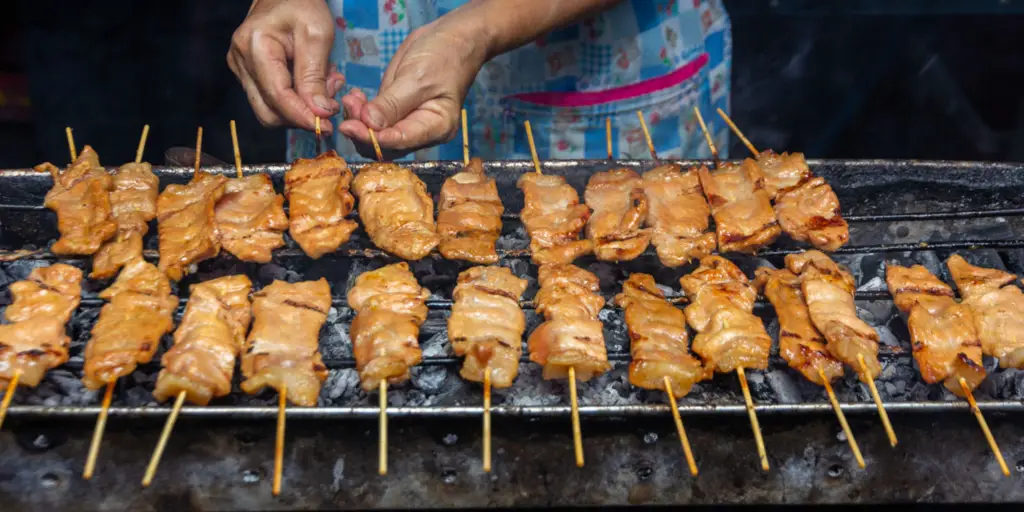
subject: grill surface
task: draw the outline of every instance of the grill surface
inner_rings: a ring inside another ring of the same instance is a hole
[[[967,409],[967,404],[939,386],[925,385],[915,370],[906,328],[884,286],[884,262],[921,263],[950,283],[943,261],[957,251],[974,263],[1024,273],[1024,165],[952,162],[810,161],[813,170],[830,181],[851,224],[851,242],[834,256],[857,277],[859,315],[880,332],[883,369],[877,384],[889,411],[932,412]],[[190,284],[233,273],[249,274],[258,289],[274,280],[329,279],[335,303],[321,336],[321,349],[330,372],[317,408],[290,408],[288,417],[312,419],[376,416],[377,408],[359,388],[347,329],[354,315],[343,297],[357,274],[396,261],[375,249],[361,229],[341,251],[315,261],[305,256],[291,241],[268,265],[241,263],[226,254],[200,265],[198,273],[184,279],[177,290],[184,306]],[[418,280],[432,292],[429,316],[421,331],[423,363],[413,370],[412,382],[389,392],[392,416],[455,417],[479,416],[482,397],[479,386],[457,376],[461,360],[453,356],[446,335],[446,320],[457,275],[470,264],[444,260],[436,255],[410,265]],[[56,236],[56,216],[40,206],[51,183],[49,176],[26,169],[0,172],[0,260],[18,250],[36,250],[27,258],[0,262],[0,303],[9,304],[8,284],[26,277],[30,269],[56,260],[46,249]],[[20,389],[9,414],[13,418],[93,417],[98,411],[99,394],[84,390],[80,383],[83,349],[102,302],[95,295],[109,283],[90,280],[84,286],[84,298],[70,325],[73,341],[69,363],[53,371],[36,390]],[[612,372],[579,386],[582,416],[626,417],[668,414],[663,393],[638,390],[628,383],[629,344],[621,310],[609,305],[601,312]],[[790,371],[774,349],[769,370],[748,374],[759,414],[799,414],[831,412],[823,390]],[[531,281],[525,297],[531,298],[537,290],[536,269],[529,261],[528,241],[517,214],[522,207],[522,195],[514,186],[521,173],[533,171],[529,162],[500,162],[487,165],[488,173],[495,178],[506,208],[504,232],[498,243],[503,265]],[[524,356],[515,386],[495,394],[494,415],[536,417],[569,415],[565,383],[542,381],[539,368]],[[650,250],[635,261],[611,265],[588,257],[576,262],[601,277],[601,292],[607,300],[620,291],[621,283],[630,272],[650,272],[678,303],[683,303],[677,280],[697,265],[665,269]],[[168,408],[155,405],[150,394],[160,364],[152,362],[120,381],[110,413],[114,417],[163,417]],[[745,411],[735,375],[722,375],[699,385],[679,405],[684,414],[740,414]],[[989,376],[976,395],[987,411],[1024,411],[1024,376],[1016,370],[1000,370],[988,359]],[[237,391],[207,407],[184,407],[182,417],[250,418],[275,416],[275,396],[269,393],[250,397]],[[644,170],[653,167],[652,161],[559,161],[545,163],[544,172],[564,175],[581,193],[591,173],[621,165]],[[855,413],[875,411],[866,388],[850,373],[834,386],[845,411]],[[756,257],[729,255],[749,276],[760,265],[781,266],[783,256],[802,249],[784,238]],[[435,197],[444,179],[462,167],[456,162],[411,164]],[[156,167],[162,185],[188,182],[192,169]],[[756,310],[775,339],[779,327],[770,305],[760,298]],[[246,166],[245,173],[268,172],[281,191],[285,166]],[[528,333],[541,322],[530,300],[525,300]],[[155,228],[147,238],[147,257],[156,260]],[[62,260],[89,269],[87,259]],[[217,168],[210,171],[234,174],[233,168]],[[166,337],[155,361],[171,342]]]

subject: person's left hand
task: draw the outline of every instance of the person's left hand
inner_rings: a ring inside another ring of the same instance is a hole
[[[372,127],[386,159],[394,159],[414,151],[451,140],[459,131],[461,109],[468,89],[487,58],[486,47],[474,20],[452,15],[441,18],[412,32],[399,48],[386,69],[377,97],[370,101],[361,90],[354,89],[341,99],[346,119],[338,125],[339,131],[353,140],[360,153],[367,158],[375,158],[368,131]]]

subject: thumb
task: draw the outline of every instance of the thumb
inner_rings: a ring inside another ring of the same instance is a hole
[[[333,43],[333,31],[323,31],[308,24],[304,29],[297,30],[295,36],[294,61],[294,74],[295,88],[297,93],[316,115],[323,117],[331,116],[338,112],[339,104],[329,94],[327,84],[330,49]]]
[[[426,88],[410,75],[406,74],[397,76],[371,101],[364,107],[361,119],[368,127],[378,131],[393,126],[429,99]]]

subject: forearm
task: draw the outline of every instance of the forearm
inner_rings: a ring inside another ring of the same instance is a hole
[[[622,0],[475,0],[450,13],[467,32],[467,36],[485,46],[488,59],[519,47],[547,33],[605,10],[620,2]]]

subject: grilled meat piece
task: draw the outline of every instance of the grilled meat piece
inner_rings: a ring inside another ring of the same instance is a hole
[[[595,255],[600,261],[628,261],[636,258],[648,247],[651,237],[650,231],[642,228],[648,213],[648,202],[642,186],[642,179],[635,171],[623,168],[596,173],[589,179],[584,195],[586,205],[593,210],[586,226],[586,233],[588,238],[593,241]]]
[[[771,150],[764,150],[757,156],[756,163],[764,177],[764,189],[773,201],[781,194],[796,188],[807,180],[811,178],[813,175],[804,158],[803,153],[791,153],[785,152],[778,154]]]
[[[169,279],[153,265],[139,257],[126,265],[113,285],[100,293],[100,297],[109,301],[100,311],[100,315],[91,332],[91,338],[86,346],[83,382],[88,389],[96,390],[134,371],[137,365],[151,362],[163,335],[171,331],[173,327],[173,314],[178,304],[178,298],[172,294]]]
[[[830,382],[844,375],[843,363],[828,353],[825,339],[811,322],[808,307],[803,295],[801,279],[788,269],[777,270],[762,267],[757,269],[755,287],[763,289],[765,295],[773,305],[780,323],[779,339],[779,351],[788,364],[811,382],[823,386],[826,381]],[[822,380],[819,370],[824,374],[826,380]]]
[[[772,207],[770,199],[763,187],[764,179],[753,160],[747,158],[741,165],[722,164],[713,174],[705,167],[701,167],[698,171],[702,187],[710,205],[712,214],[715,219],[719,250],[724,253],[730,252],[753,253],[773,242],[782,232]]]
[[[5,318],[9,323],[0,325],[0,388],[5,388],[14,375],[20,372],[19,385],[31,387],[37,386],[47,371],[67,361],[70,339],[66,333],[65,325],[80,302],[82,273],[78,268],[58,263],[50,266],[32,269],[28,279],[12,283],[9,288],[14,301],[5,309]]]
[[[432,251],[440,242],[433,217],[434,205],[424,183],[408,169],[389,163],[375,163],[364,167],[354,179],[352,188],[359,201],[359,213],[368,234],[378,248],[407,260],[420,260]]]
[[[283,234],[289,227],[289,221],[283,209],[284,197],[276,193],[270,177],[264,173],[228,180],[224,190],[224,194],[215,206],[215,218],[223,249],[242,261],[265,263],[270,262],[273,250],[285,246]]]
[[[998,358],[1001,368],[1024,368],[1024,295],[1015,284],[1016,276],[1000,270],[977,267],[970,264],[959,255],[954,254],[947,260],[947,265],[965,304],[972,310],[975,325],[984,353]]]
[[[276,281],[253,295],[253,327],[247,339],[241,362],[242,375],[247,379],[240,384],[243,391],[254,395],[269,386],[280,392],[284,386],[288,401],[301,406],[316,406],[322,383],[327,377],[328,372],[319,352],[319,334],[331,307],[331,290],[326,278],[296,283]]]
[[[928,383],[943,382],[946,388],[959,396],[964,396],[958,379],[963,377],[972,391],[984,380],[986,373],[982,364],[982,345],[969,307],[954,300],[953,290],[920,264],[909,268],[889,263],[886,267],[886,282],[897,306],[907,322],[910,334],[914,357],[918,364],[923,380]]]
[[[633,385],[647,389],[665,390],[665,378],[670,379],[672,391],[676,397],[682,397],[689,393],[694,384],[711,377],[711,372],[706,371],[701,361],[690,353],[684,313],[668,302],[657,286],[653,276],[634,272],[623,284],[623,291],[615,297],[616,304],[625,309],[625,318],[629,332],[632,361],[629,367],[629,379]]]
[[[236,360],[244,344],[251,318],[250,299],[251,281],[244,274],[223,277],[191,286],[188,303],[174,336],[174,346],[161,357],[162,369],[159,374],[153,394],[156,400],[162,402],[183,392],[191,403],[206,405],[213,398],[230,394]]]
[[[437,230],[441,237],[439,251],[447,259],[468,261],[479,264],[496,264],[499,258],[495,249],[495,245],[502,228],[501,216],[504,210],[494,179],[487,176],[484,171],[482,161],[474,157],[464,169],[446,180],[441,189],[437,222]]]
[[[159,248],[159,268],[166,273],[172,281],[178,281],[185,275],[194,271],[194,266],[200,262],[218,255],[221,247],[220,236],[215,219],[215,206],[224,194],[227,178],[223,176],[200,172],[186,185],[171,184],[160,194],[157,201]]]
[[[743,273],[730,261],[719,256],[707,256],[701,260],[700,267],[690,274],[680,279],[680,284],[691,301],[685,312],[688,322],[698,333],[693,342],[693,351],[702,358],[708,371],[730,372],[739,367],[751,369],[767,369],[769,353],[772,341],[759,318],[752,313],[756,293]]]
[[[643,174],[642,185],[649,204],[646,226],[650,228],[652,236],[651,240],[662,263],[669,267],[677,267],[711,254],[717,247],[715,233],[708,232],[710,209],[704,195],[697,169],[691,169],[683,173],[679,165],[667,164],[655,168]]]
[[[586,205],[580,204],[578,194],[572,186],[568,185],[562,176],[533,173],[524,173],[518,181],[517,186],[524,194],[524,207],[521,212],[520,217],[530,238],[531,258],[534,264],[541,265],[551,263],[570,263],[579,257],[593,252],[594,244],[592,240],[580,238],[580,232],[585,226],[590,216],[590,210]]]
[[[50,173],[55,183],[45,197],[44,206],[57,214],[60,237],[51,248],[54,254],[63,256],[74,255],[91,255],[97,252],[102,244],[117,233],[117,224],[111,217],[111,207],[109,193],[113,186],[112,178],[100,164],[96,152],[89,146],[85,146],[75,161],[63,172],[50,163],[39,164],[36,170]]]
[[[802,293],[807,303],[812,323],[826,337],[828,351],[836,358],[857,370],[863,381],[867,377],[862,374],[857,355],[863,355],[870,379],[876,378],[882,369],[877,359],[879,338],[875,330],[857,317],[854,299],[855,283],[851,275],[823,253],[813,250],[798,254],[790,254],[785,257],[786,268],[802,278]]]
[[[157,217],[157,199],[159,192],[159,178],[153,173],[150,163],[131,163],[123,164],[112,176],[113,187],[109,197],[112,209],[111,218],[117,225],[117,235],[103,244],[93,259],[93,269],[89,277],[95,279],[106,279],[114,277],[125,266],[142,256],[143,238],[149,229],[149,222]]]
[[[764,178],[764,187],[770,198],[774,200],[775,212],[782,230],[796,241],[807,242],[819,250],[832,252],[846,244],[849,239],[848,223],[842,218],[838,199],[832,188],[823,178],[814,176],[807,164],[802,153],[785,153],[779,154],[767,149],[757,156],[757,164]]]
[[[332,150],[312,159],[297,159],[285,175],[285,194],[288,199],[290,211],[290,235],[309,257],[316,259],[334,251],[348,240],[352,233],[358,226],[356,222],[345,218],[351,213],[355,201],[349,189],[353,176],[345,161]]]
[[[535,297],[536,311],[547,319],[532,332],[528,340],[530,360],[543,366],[543,378],[547,380],[566,378],[570,367],[575,368],[576,378],[582,382],[610,370],[603,334],[603,324],[597,317],[605,301],[598,293],[599,281],[595,275],[572,264],[548,264],[540,266],[539,273],[540,290]]]
[[[469,381],[483,382],[486,369],[490,367],[492,385],[499,388],[511,386],[517,375],[519,362],[522,352],[522,336],[525,329],[525,316],[518,303],[528,284],[527,280],[515,276],[507,267],[472,267],[459,275],[457,285],[453,293],[454,302],[448,322],[448,335],[456,356],[466,356],[460,375]]]
[[[347,296],[349,304],[357,313],[349,330],[363,390],[376,390],[381,380],[386,379],[391,384],[397,384],[407,381],[410,376],[409,369],[421,361],[421,351],[418,343],[419,327],[425,321],[428,311],[425,302],[430,295],[429,291],[418,284],[407,263],[401,262],[359,275]]]

